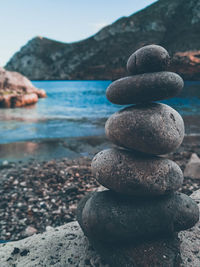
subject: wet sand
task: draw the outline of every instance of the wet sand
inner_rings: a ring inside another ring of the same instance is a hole
[[[20,142],[5,144],[0,144],[0,164],[4,161],[13,162],[23,161],[24,162],[36,159],[36,160],[41,161],[54,159],[67,158],[73,159],[78,158],[82,156],[86,156],[91,158],[94,154],[101,150],[110,146],[110,142],[106,138],[105,136],[90,136],[86,137],[63,138],[49,139],[44,139],[36,140],[25,142]]]

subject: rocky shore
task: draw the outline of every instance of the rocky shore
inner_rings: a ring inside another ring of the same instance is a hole
[[[97,190],[99,185],[91,173],[91,159],[87,157],[81,157],[72,160],[67,158],[63,158],[56,160],[43,161],[33,160],[26,162],[17,162],[13,163],[4,161],[0,168],[0,225],[1,233],[0,240],[18,240],[35,233],[43,232],[51,227],[59,226],[76,219],[75,216],[77,204],[81,198],[89,192]],[[195,153],[200,154],[200,147],[194,138],[187,137],[177,152],[165,156],[172,159],[180,166],[183,172],[192,154]],[[186,176],[181,191],[188,195],[200,188],[200,179],[193,179]]]
[[[4,69],[0,67],[0,108],[15,108],[22,107],[35,104],[38,100],[38,98],[42,98],[46,97],[46,94],[44,90],[40,90],[33,86],[31,82],[25,77],[19,73],[15,72],[7,71]]]

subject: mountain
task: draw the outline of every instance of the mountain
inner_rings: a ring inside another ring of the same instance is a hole
[[[33,80],[96,79],[107,79],[112,80],[120,77],[126,74],[126,62],[128,58],[134,51],[142,46],[149,44],[159,44],[165,47],[173,57],[171,69],[181,74],[186,79],[195,80],[200,80],[200,0],[160,0],[146,8],[128,17],[123,17],[112,24],[104,28],[92,37],[78,42],[70,43],[62,43],[41,37],[37,37],[31,40],[18,52],[12,57],[5,67],[7,70],[18,71]]]

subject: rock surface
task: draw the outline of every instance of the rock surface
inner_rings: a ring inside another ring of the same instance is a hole
[[[153,156],[149,156],[120,149],[108,149],[100,152],[93,158],[92,165],[92,173],[96,178],[99,183],[108,188],[116,192],[131,195],[140,195],[145,197],[145,195],[158,195],[167,194],[170,192],[178,190],[181,186],[183,181],[183,175],[181,170],[178,165],[174,162],[170,160]]]
[[[22,107],[28,105],[35,104],[38,100],[38,98],[45,97],[46,97],[46,94],[44,90],[40,90],[33,86],[33,84],[25,77],[19,73],[15,72],[6,71],[5,69],[1,68],[0,69],[0,107],[3,108],[7,108]]]
[[[45,267],[54,266],[58,267],[75,266],[81,267],[88,266],[97,266],[96,263],[100,267],[108,267],[100,258],[92,248],[87,239],[83,234],[77,222],[72,222],[65,225],[48,231],[43,234],[34,235],[31,237],[18,241],[5,244],[0,244],[0,266],[5,267],[13,266],[22,267],[26,266],[31,267],[38,267],[40,266]]]
[[[32,267],[48,267],[52,264],[57,267],[75,266],[80,267],[91,266],[108,267],[105,262],[101,260],[99,256],[92,248],[77,222],[72,222],[44,233],[40,234],[18,241],[0,245],[0,266],[7,267],[14,265],[21,267],[27,266]],[[148,247],[144,247],[140,249],[133,250],[129,249],[126,251],[118,249],[117,251],[113,251],[111,247],[109,246],[111,253],[107,249],[107,257],[110,263],[109,267],[122,267],[121,262],[129,262],[134,261],[138,264],[135,266],[168,267],[192,267],[200,266],[200,253],[199,249],[200,245],[200,221],[197,225],[190,230],[179,233],[180,242],[180,252],[179,249],[179,243],[178,245],[174,239],[174,242],[165,240],[162,244],[156,241],[155,243],[150,243]],[[196,200],[200,209],[200,190],[197,190],[191,197]],[[132,265],[129,264],[123,265],[129,267],[135,267],[131,262]],[[181,262],[179,265],[180,257],[181,255]]]
[[[163,71],[167,69],[170,61],[170,57],[167,51],[167,50],[160,46],[156,45],[149,45],[143,47],[139,49],[129,57],[127,64],[127,69],[129,73],[133,75],[136,74],[144,73],[153,72]]]
[[[176,193],[165,196],[152,198],[147,198],[143,197],[139,198],[128,197],[120,195],[109,190],[93,193],[90,198],[86,197],[86,201],[83,200],[78,208],[78,220],[86,236],[98,242],[99,240],[106,243],[114,243],[118,241],[127,243],[128,242],[136,243],[137,240],[143,242],[151,239],[156,236],[161,237],[166,235],[170,236],[172,233],[190,228],[198,221],[199,217],[198,207],[194,201],[186,195],[180,193]]]
[[[196,155],[198,154],[194,153],[191,156],[191,157],[185,168],[184,172],[184,176],[187,177],[191,178],[192,179],[200,179],[200,158]]]
[[[184,125],[183,120],[179,113],[167,105],[163,104],[155,103],[151,103],[153,104],[138,105],[123,109],[118,112],[114,113],[107,121],[105,127],[106,134],[110,141],[119,146],[120,146],[150,154],[164,154],[169,153],[175,150],[179,147],[183,140],[184,134]]]
[[[176,73],[168,72],[163,71],[163,72],[146,73],[138,75],[131,76],[125,77],[115,81],[108,87],[106,91],[106,95],[109,101],[115,104],[125,105],[130,104],[138,104],[138,103],[154,101],[161,100],[173,97],[179,93],[182,89],[184,84],[182,78],[178,75]]]
[[[140,11],[127,17],[122,17],[112,24],[104,28],[88,39],[73,43],[66,43],[58,42],[41,37],[37,37],[28,42],[19,52],[15,54],[7,64],[6,69],[19,72],[34,80],[45,79],[45,80],[88,79],[96,80],[103,79],[113,80],[124,76],[126,72],[126,62],[128,57],[139,48],[148,44],[158,44],[165,47],[172,56],[172,70],[179,73],[184,79],[191,80],[200,79],[200,61],[199,57],[200,49],[200,16],[199,18],[200,6],[199,1],[195,0],[160,0]]]
[[[181,253],[182,262],[181,266],[192,267],[200,266],[200,222],[199,220],[195,227],[192,228],[187,231],[184,231],[179,233],[179,237],[181,241],[180,251]],[[200,210],[200,189],[196,191],[190,196],[196,201]]]
[[[90,241],[92,245],[105,260],[113,267],[123,267],[121,266],[131,267],[179,267],[181,262],[180,251],[180,245],[179,240],[176,235],[172,237],[161,239],[154,240],[153,242],[145,242],[142,244],[137,244],[133,245],[129,244],[125,245],[120,245],[119,243],[110,245],[104,243],[94,242],[91,239]]]

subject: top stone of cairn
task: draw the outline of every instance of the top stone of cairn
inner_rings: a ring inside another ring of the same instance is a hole
[[[167,69],[170,62],[170,57],[167,51],[167,50],[160,46],[156,45],[148,45],[139,49],[130,56],[127,63],[127,68],[128,72],[132,75],[135,74],[139,74],[148,72],[152,72],[163,71]]]
[[[127,67],[132,76],[125,77],[117,80],[112,83],[107,89],[106,93],[107,99],[111,102],[115,104],[123,105],[132,104],[136,104],[160,100],[167,99],[176,96],[182,89],[184,84],[182,78],[178,74],[171,72],[166,71],[169,64],[169,55],[167,51],[160,46],[154,45],[149,45],[144,47],[143,47],[132,54],[128,60]]]

